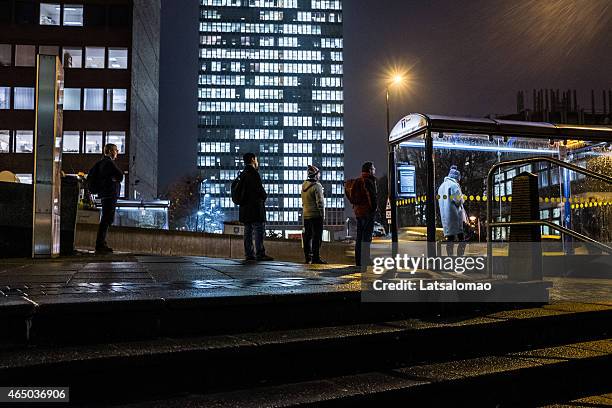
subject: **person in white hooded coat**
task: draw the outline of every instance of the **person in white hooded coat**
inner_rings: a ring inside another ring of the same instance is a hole
[[[440,214],[444,235],[447,241],[447,256],[454,256],[454,242],[459,241],[459,247],[457,253],[458,256],[463,256],[465,249],[464,223],[466,219],[466,215],[463,204],[464,203],[463,196],[459,182],[461,178],[461,174],[456,165],[452,165],[448,175],[438,189]]]

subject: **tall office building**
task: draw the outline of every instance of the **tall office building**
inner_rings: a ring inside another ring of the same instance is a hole
[[[0,0],[0,171],[8,170],[18,175],[21,182],[31,182],[34,164],[33,149],[35,117],[35,109],[36,53],[59,55],[64,65],[63,143],[62,170],[68,174],[88,171],[101,156],[104,143],[115,143],[119,149],[118,166],[126,172],[121,197],[135,199],[150,199],[157,196],[157,148],[160,0],[46,0]]]
[[[288,237],[300,233],[302,220],[301,185],[306,176],[306,165],[313,164],[321,168],[327,208],[326,231],[339,230],[343,224],[344,201],[343,196],[344,164],[342,0],[200,0],[200,49],[198,166],[205,180],[202,184],[202,208],[205,213],[222,214],[225,220],[238,220],[238,213],[231,200],[230,185],[242,167],[242,155],[251,151],[259,155],[260,173],[269,196],[267,203],[267,228]],[[215,226],[203,225],[208,231],[218,229],[218,221]]]

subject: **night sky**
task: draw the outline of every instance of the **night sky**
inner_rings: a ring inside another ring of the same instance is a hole
[[[467,1],[445,0],[344,0],[345,156],[347,179],[357,174],[363,161],[374,160],[383,172],[386,165],[384,78],[391,67],[407,72],[408,82],[403,88],[391,91],[391,126],[407,112],[419,112],[483,117],[488,114],[506,114],[516,112],[516,91],[527,90],[527,107],[531,106],[531,88],[578,89],[578,103],[590,109],[590,89],[596,89],[597,105],[601,106],[601,90],[612,88],[612,0],[475,0]],[[168,182],[195,170],[197,128],[198,0],[162,0],[162,30],[160,84],[160,193]]]

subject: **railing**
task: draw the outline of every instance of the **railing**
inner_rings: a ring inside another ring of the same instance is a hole
[[[496,170],[503,167],[523,165],[532,163],[543,162],[547,162],[558,166],[596,179],[612,185],[612,177],[600,174],[553,158],[542,156],[528,158],[508,161],[498,163],[492,166],[488,173],[487,180],[487,187],[490,193],[487,199],[487,264],[489,276],[492,279],[493,267],[493,228],[505,226],[532,225],[547,226],[577,239],[591,244],[607,253],[612,254],[612,248],[588,237],[551,222],[543,220],[507,222],[492,223],[493,203],[493,179]]]

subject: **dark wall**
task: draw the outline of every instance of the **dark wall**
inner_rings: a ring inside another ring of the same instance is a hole
[[[167,186],[183,175],[194,173],[197,169],[196,163],[197,135],[197,98],[199,34],[198,27],[199,5],[197,0],[162,0],[160,86],[159,149],[159,192],[163,193]]]
[[[12,45],[12,62],[5,66],[0,66],[0,85],[10,87],[34,87],[36,80],[36,68],[32,66],[15,66],[15,45],[42,45],[79,47],[94,46],[132,48],[131,12],[131,0],[85,0],[84,27],[42,26],[38,24],[38,6],[32,2],[27,24],[22,22],[23,16],[16,15],[17,1],[0,0],[0,43]],[[125,131],[129,141],[130,135],[130,108],[126,111],[87,111],[83,110],[63,111],[63,131]],[[129,69],[102,69],[68,68],[64,70],[64,87],[69,88],[80,88],[131,89],[131,65]],[[0,114],[0,129],[13,132],[17,130],[34,130],[35,122],[35,110],[1,109]],[[34,155],[30,153],[13,153],[0,154],[0,171],[9,170],[15,173],[33,174]],[[101,158],[101,154],[62,154],[62,170],[67,173],[86,172]],[[117,163],[122,170],[129,170],[129,154],[118,156]],[[127,173],[127,181],[131,182],[131,174]]]
[[[133,19],[131,111],[130,166],[130,184],[131,198],[142,199],[149,199],[157,197],[158,147],[159,82],[160,40],[160,14],[161,0],[134,0]]]

